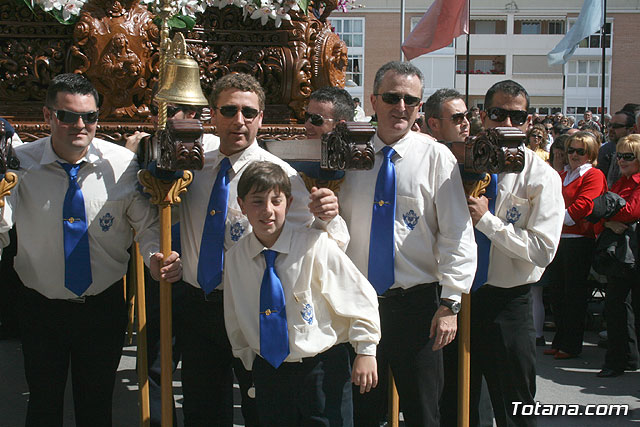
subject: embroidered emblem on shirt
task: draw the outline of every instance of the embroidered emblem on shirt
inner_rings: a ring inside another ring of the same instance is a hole
[[[231,226],[230,231],[231,239],[235,242],[237,242],[242,236],[245,230],[245,228],[238,222],[237,222]]]
[[[308,304],[303,304],[303,310],[300,312],[302,316],[303,320],[305,320],[310,326],[313,322],[313,309],[312,305],[307,303]]]
[[[517,222],[520,218],[521,214],[515,206],[514,206],[507,210],[506,214],[506,218],[507,222],[513,224]]]
[[[106,213],[105,215],[98,219],[103,232],[105,232],[109,231],[109,230],[113,224],[114,218],[110,213]]]
[[[413,210],[411,210],[404,214],[403,215],[403,219],[407,227],[411,230],[413,230],[417,224],[419,217]]]

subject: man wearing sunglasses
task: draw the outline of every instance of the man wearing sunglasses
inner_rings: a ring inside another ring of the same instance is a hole
[[[320,139],[322,135],[333,130],[336,124],[341,121],[354,121],[355,107],[350,94],[345,89],[334,87],[324,87],[312,92],[305,114],[305,128],[308,139]]]
[[[440,89],[430,96],[427,100],[424,107],[426,121],[431,135],[439,141],[448,142],[457,142],[464,141],[469,135],[469,129],[470,125],[467,116],[468,112],[464,101],[460,93],[453,89]]]
[[[368,426],[377,425],[385,413],[388,389],[387,378],[390,365],[397,386],[404,418],[408,425],[434,426],[440,423],[438,405],[443,383],[442,348],[454,339],[457,328],[457,315],[462,292],[468,292],[476,268],[476,247],[457,162],[450,150],[427,135],[410,130],[419,112],[423,91],[423,77],[421,71],[410,63],[390,62],[381,67],[376,74],[371,102],[378,119],[378,129],[372,140],[376,154],[374,168],[368,171],[348,171],[340,191],[341,214],[348,223],[352,239],[346,253],[375,288],[379,296],[382,337],[377,350],[379,386],[364,396],[354,389],[354,420],[356,425]]]
[[[181,276],[180,260],[174,251],[163,264],[159,248],[158,210],[137,190],[138,163],[133,153],[115,144],[95,138],[98,116],[98,93],[88,80],[77,74],[60,74],[52,80],[47,91],[44,117],[51,129],[51,136],[15,148],[20,164],[18,185],[7,198],[0,220],[0,241],[6,246],[6,233],[14,222],[17,228],[18,246],[15,267],[22,282],[21,331],[25,373],[30,391],[26,425],[62,425],[64,392],[69,369],[72,377],[76,425],[112,426],[112,394],[127,322],[122,278],[128,267],[128,250],[132,242],[134,229],[144,258],[154,278],[176,282]]]
[[[254,161],[268,161],[278,164],[287,172],[291,180],[293,201],[286,220],[302,226],[313,225],[327,230],[335,240],[345,245],[348,240],[348,232],[343,220],[339,217],[337,199],[331,190],[315,188],[310,195],[300,177],[290,165],[260,147],[256,140],[262,121],[265,104],[265,93],[257,80],[248,74],[234,73],[220,78],[212,89],[210,104],[217,135],[204,138],[205,165],[202,170],[194,172],[194,180],[179,206],[182,256],[184,263],[184,279],[188,284],[185,306],[184,321],[176,333],[182,348],[182,382],[184,397],[183,410],[186,426],[231,426],[233,422],[233,367],[240,386],[243,415],[247,426],[258,425],[255,399],[249,393],[252,386],[251,373],[245,370],[241,362],[233,357],[225,328],[223,308],[223,288],[234,284],[222,284],[222,262],[235,262],[224,258],[226,251],[252,230],[237,201],[237,183],[246,167]]]
[[[495,206],[490,210],[488,197],[468,197],[468,205],[475,228],[489,240],[486,256],[489,262],[478,266],[479,271],[485,270],[486,278],[471,295],[471,424],[476,426],[478,419],[478,405],[482,376],[486,379],[497,425],[536,425],[535,417],[514,413],[513,403],[534,404],[535,388],[535,336],[532,314],[531,284],[539,280],[545,268],[552,260],[557,249],[565,213],[559,175],[530,149],[525,148],[525,163],[523,172],[498,174]],[[481,114],[485,129],[511,125],[526,133],[529,121],[529,97],[525,89],[515,81],[506,80],[494,84],[485,95],[485,109]]]
[[[620,170],[615,158],[616,144],[622,138],[630,134],[634,133],[635,118],[633,114],[624,110],[615,113],[611,119],[608,128],[608,142],[602,145],[598,153],[598,160],[597,167],[607,175],[607,182],[609,189],[621,176]]]

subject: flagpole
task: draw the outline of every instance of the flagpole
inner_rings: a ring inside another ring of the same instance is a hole
[[[601,67],[601,108],[600,121],[602,130],[604,131],[604,124],[605,104],[606,68],[606,24],[607,2],[606,0],[603,0],[603,23],[601,33],[602,60]]]
[[[405,0],[400,0],[400,16],[401,20],[400,25],[400,32],[401,42],[401,46],[405,39]],[[403,50],[401,49],[400,54],[401,52],[400,61],[404,61],[405,57]]]
[[[469,31],[467,32],[466,45],[466,62],[465,85],[465,104],[469,109],[469,78],[470,56],[470,41],[471,19],[471,0],[468,0],[468,27]]]

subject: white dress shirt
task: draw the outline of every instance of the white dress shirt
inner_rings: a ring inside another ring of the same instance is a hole
[[[391,146],[398,153],[393,157],[396,173],[396,213],[394,231],[395,253],[395,282],[392,288],[409,288],[418,284],[438,282],[443,286],[441,297],[459,301],[462,293],[470,290],[476,269],[477,250],[457,160],[448,148],[422,133],[410,132]],[[339,193],[341,215],[348,224],[352,240],[346,252],[363,274],[367,276],[372,212],[376,181],[383,157],[381,150],[385,145],[376,134],[373,139],[376,155],[374,169],[367,171],[348,171],[344,182]]]
[[[83,194],[88,227],[92,277],[94,281],[84,294],[88,296],[98,294],[123,277],[128,268],[129,255],[127,251],[133,240],[132,226],[136,233],[136,239],[141,245],[140,249],[147,264],[150,256],[159,250],[159,229],[157,208],[149,203],[149,199],[138,191],[137,173],[139,168],[135,155],[128,150],[113,143],[94,138],[82,160],[86,163],[78,170],[78,182]],[[24,284],[51,299],[69,299],[77,296],[64,286],[65,268],[62,212],[65,196],[69,183],[69,176],[58,162],[65,163],[53,151],[49,136],[15,148],[20,162],[17,186],[5,200],[0,227],[2,246],[8,245],[8,231],[15,222],[19,238],[15,268]]]
[[[219,165],[225,156],[219,152],[219,137],[206,133],[203,139],[205,158],[204,169],[194,172],[194,178],[179,206],[182,257],[183,265],[183,279],[194,287],[201,287],[197,280],[197,269],[203,229],[211,192],[219,170]],[[303,181],[289,164],[263,149],[255,141],[244,150],[228,157],[231,163],[229,193],[224,246],[226,250],[230,249],[239,239],[250,233],[252,229],[246,217],[242,213],[237,201],[237,188],[238,182],[246,166],[255,161],[270,161],[282,167],[291,180],[293,201],[286,220],[295,224],[307,226],[314,223],[314,217],[308,207],[310,199]],[[326,223],[318,219],[313,226],[327,229],[331,236],[345,247],[350,239],[345,223],[339,216]],[[223,289],[222,283],[217,289]]]
[[[508,288],[538,281],[547,265],[553,260],[558,246],[564,218],[564,202],[559,174],[529,149],[525,149],[525,167],[521,173],[504,173],[499,175],[495,210],[496,214],[485,213],[475,227],[491,240],[490,258],[487,283],[497,287]]]
[[[377,296],[372,286],[326,232],[294,226],[286,222],[278,239],[270,249],[278,253],[275,262],[275,269],[284,289],[290,352],[284,362],[295,362],[307,357],[312,357],[329,349],[336,344],[351,342],[357,354],[374,355],[381,335]],[[225,282],[230,284],[225,288],[224,297],[225,324],[234,355],[241,359],[246,369],[251,370],[256,354],[260,354],[260,288],[266,264],[262,251],[266,249],[252,233],[228,251],[225,263]]]

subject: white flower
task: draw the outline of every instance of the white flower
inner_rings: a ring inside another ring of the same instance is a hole
[[[285,11],[293,10],[298,11],[300,10],[300,8],[297,2],[297,0],[284,0],[283,5]]]
[[[204,11],[203,5],[197,0],[181,0],[179,7],[180,11],[181,11],[182,15],[190,16],[195,18],[196,14]]]
[[[74,16],[78,16],[80,12],[84,3],[84,0],[67,0],[66,4],[64,4],[62,11],[63,19],[66,21],[70,19]]]
[[[37,4],[39,4],[45,12],[48,12],[54,9],[61,10],[63,5],[62,0],[37,0]]]
[[[262,25],[266,25],[269,18],[274,19],[275,21],[276,15],[275,10],[273,10],[273,6],[268,4],[263,0],[263,6],[256,10],[251,14],[251,19],[260,19]]]
[[[254,3],[250,2],[248,2],[244,5],[243,10],[243,18],[246,19],[247,15],[251,16],[257,9],[257,7]]]
[[[291,19],[290,15],[286,12],[284,8],[280,8],[276,13],[275,22],[275,27],[278,28],[281,26],[282,20],[286,20],[290,21]]]

